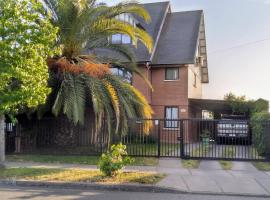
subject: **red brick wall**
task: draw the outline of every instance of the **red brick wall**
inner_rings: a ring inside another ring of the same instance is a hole
[[[155,113],[153,117],[156,118],[164,118],[164,112],[165,106],[177,106],[179,109],[179,114],[180,118],[188,118],[189,116],[188,111],[189,113],[188,100],[188,70],[187,66],[179,66],[179,80],[173,81],[165,81],[165,66],[152,66],[150,71],[146,66],[142,65],[141,64],[140,69],[152,84],[154,91],[152,92],[143,79],[137,75],[133,75],[133,84],[146,98],[152,107]],[[177,67],[176,65],[172,67]]]
[[[165,81],[165,68],[163,67],[153,67],[152,70],[152,83],[154,90],[152,94],[152,102],[151,104],[155,112],[155,117],[160,118],[164,118],[164,112],[165,106],[177,106],[179,109],[179,114],[180,118],[185,118],[189,116],[187,115],[188,109],[188,74],[187,76],[188,71],[186,67],[184,66],[179,66],[179,80],[173,81]],[[186,110],[186,112],[182,111]]]
[[[132,85],[136,88],[146,97],[147,101],[151,104],[151,90],[149,86],[148,86],[146,82],[143,78],[136,74],[133,74],[132,81]],[[151,81],[151,70],[147,69],[148,68],[144,65],[140,65],[139,68],[146,78],[150,81]]]

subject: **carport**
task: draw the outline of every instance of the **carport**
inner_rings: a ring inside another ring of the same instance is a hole
[[[209,111],[213,112],[214,116],[215,120],[216,119],[220,118],[221,114],[232,114],[232,110],[231,107],[228,102],[224,100],[206,99],[196,99],[190,98],[189,100],[189,104],[190,108],[199,112],[205,111]]]

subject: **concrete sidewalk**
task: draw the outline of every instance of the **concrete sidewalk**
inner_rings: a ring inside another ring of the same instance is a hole
[[[197,193],[216,194],[243,195],[266,196],[270,196],[270,172],[266,172],[258,171],[251,163],[245,162],[233,162],[233,169],[226,171],[221,169],[218,161],[201,161],[200,167],[197,169],[186,169],[182,168],[179,159],[161,159],[158,166],[153,167],[151,166],[130,166],[125,169],[127,171],[143,171],[163,173],[169,174],[168,176],[158,183],[156,186],[173,189],[183,192]],[[36,163],[6,162],[7,167],[35,167],[56,168],[71,169],[69,168],[77,169],[94,170],[98,168],[95,166],[68,164],[52,164]]]

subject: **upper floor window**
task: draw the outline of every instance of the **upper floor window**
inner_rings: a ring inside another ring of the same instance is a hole
[[[114,34],[113,36],[112,34],[111,40],[112,44],[131,44],[132,42],[132,41],[129,35],[123,34]],[[117,19],[124,22],[129,24],[135,27],[136,25],[136,21],[132,15],[125,13],[119,15],[115,18]]]
[[[127,70],[123,68],[114,67],[112,68],[111,69],[112,74],[120,77],[125,81],[131,84],[132,82],[132,74]]]
[[[112,44],[131,44],[131,40],[130,36],[129,36],[125,34],[113,34],[111,40]]]
[[[112,34],[112,39],[111,40],[113,44],[121,44],[122,38],[122,34],[114,34],[113,36]]]
[[[179,68],[166,68],[165,71],[165,80],[179,80]]]

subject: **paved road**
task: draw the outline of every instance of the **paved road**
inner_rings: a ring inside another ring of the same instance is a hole
[[[226,199],[235,200],[261,200],[266,198],[245,197],[219,196],[198,195],[176,194],[149,193],[142,193],[122,192],[100,191],[92,191],[65,189],[40,188],[31,187],[33,188],[9,186],[0,186],[0,199],[3,200],[13,199],[34,200],[94,200],[141,200],[145,199],[150,200],[228,200]]]

